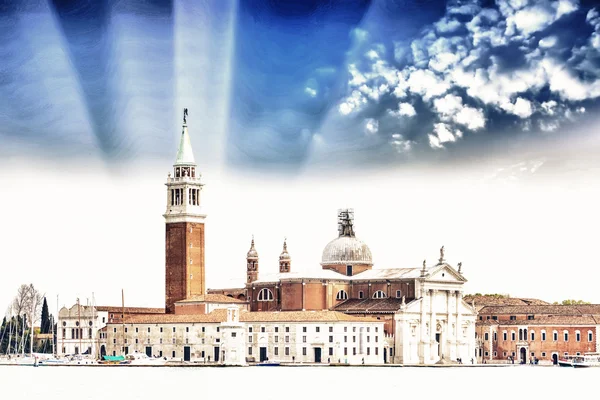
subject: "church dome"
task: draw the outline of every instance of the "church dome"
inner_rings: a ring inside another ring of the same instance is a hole
[[[372,265],[372,255],[368,246],[360,240],[352,236],[341,236],[328,243],[323,251],[321,265],[330,265],[337,264],[352,265],[357,264]]]
[[[287,242],[288,241],[284,240],[283,250],[279,257],[279,260],[290,260],[291,258],[288,252],[287,247]]]

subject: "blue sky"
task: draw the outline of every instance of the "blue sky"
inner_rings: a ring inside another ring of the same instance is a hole
[[[3,3],[0,13],[0,52],[4,64],[0,74],[0,150],[3,157],[29,151],[55,158],[94,156],[112,165],[127,160],[168,159],[175,147],[182,107],[188,107],[195,130],[194,143],[205,162],[235,169],[257,168],[295,172],[311,164],[334,165],[341,163],[384,167],[440,158],[447,162],[496,150],[505,151],[524,140],[531,144],[565,138],[594,118],[600,93],[600,9],[592,2],[572,0],[422,1],[396,1],[392,0],[271,2],[267,0],[202,2],[186,1],[93,1],[71,6],[59,1],[29,0]]]

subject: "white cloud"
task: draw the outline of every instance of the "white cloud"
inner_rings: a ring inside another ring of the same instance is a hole
[[[526,118],[530,117],[533,113],[533,108],[531,102],[528,100],[520,97],[519,96],[513,104],[509,102],[501,104],[501,108],[508,112],[517,116],[521,118]]]
[[[450,33],[455,31],[459,29],[462,25],[461,23],[454,19],[442,18],[441,20],[434,24],[438,32],[443,33]]]
[[[318,92],[314,89],[306,86],[305,91],[308,95],[312,97],[316,97],[317,93]]]
[[[364,96],[357,90],[352,92],[351,96],[347,97],[345,101],[340,104],[339,108],[339,112],[344,115],[347,115],[353,112],[361,109],[367,102]]]
[[[364,130],[367,135],[372,135],[377,133],[378,131],[379,126],[379,122],[374,119],[370,118],[365,120],[365,125]]]
[[[419,69],[410,73],[407,83],[410,91],[421,95],[425,101],[437,96],[444,94],[450,87],[449,83],[444,81],[430,70],[425,70]]]
[[[463,107],[455,117],[454,120],[457,123],[465,126],[471,130],[477,130],[485,127],[486,120],[484,116],[483,110],[469,107]]]
[[[549,115],[552,116],[555,114],[558,103],[556,101],[552,100],[551,101],[545,102],[542,103],[541,106],[544,113]]]
[[[392,139],[390,143],[398,153],[404,153],[409,152],[412,148],[413,142],[409,140],[405,140],[403,136],[403,135],[397,133],[392,135]]]
[[[372,60],[377,59],[379,59],[379,54],[374,50],[370,50],[366,53],[366,57]]]
[[[442,114],[445,116],[449,116],[455,113],[462,108],[462,98],[453,94],[449,94],[442,98],[438,98],[434,100],[434,106],[437,112]]]
[[[557,36],[551,36],[543,38],[538,43],[541,48],[550,48],[555,46],[558,40]]]
[[[416,112],[413,106],[409,103],[399,103],[399,112],[398,110],[399,115],[411,117],[416,115]]]
[[[452,132],[447,124],[443,123],[438,123],[434,125],[434,132],[428,135],[430,146],[434,148],[442,148],[444,143],[456,141],[456,137],[462,137],[462,131],[456,131],[456,136]]]
[[[550,120],[552,121],[540,121],[539,124],[541,130],[545,132],[550,132],[555,131],[560,127],[560,123],[559,122],[555,120]]]

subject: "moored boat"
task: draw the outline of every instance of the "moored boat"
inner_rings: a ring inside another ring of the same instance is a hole
[[[582,355],[568,355],[563,358],[558,360],[558,365],[562,367],[584,368],[593,367],[600,367],[600,353],[594,353],[585,353]]]

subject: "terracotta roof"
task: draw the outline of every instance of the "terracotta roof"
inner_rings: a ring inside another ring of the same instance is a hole
[[[176,302],[175,304],[184,303],[202,302],[225,303],[244,303],[244,301],[231,297],[221,294],[207,294],[203,295],[195,296],[194,297]]]
[[[401,307],[402,303],[402,299],[393,298],[375,299],[370,298],[368,299],[349,299],[334,307],[334,310],[343,312],[370,313],[392,313],[398,311]]]
[[[464,296],[463,300],[469,304],[472,304],[474,300],[477,309],[481,309],[486,306],[506,306],[510,305],[514,306],[525,305],[546,305],[550,304],[542,300],[537,299],[525,298],[518,298],[508,297],[502,298],[491,296],[478,296],[468,295]]]
[[[591,315],[600,315],[600,305],[516,305],[514,306],[484,306],[479,312],[479,314],[491,315],[512,314],[535,314],[558,315],[582,315],[586,314]]]
[[[376,318],[366,317],[357,317],[334,311],[293,311],[271,312],[254,312],[240,311],[240,322],[341,322],[379,322]],[[182,314],[160,314],[134,315],[125,318],[125,323],[137,324],[174,323],[216,323],[225,322],[227,318],[227,309],[217,309],[208,314],[180,315]]]
[[[587,315],[554,315],[552,316],[545,316],[537,317],[532,320],[504,320],[500,321],[494,320],[484,320],[475,322],[477,326],[495,325],[502,326],[520,326],[525,325],[529,326],[540,325],[544,326],[563,325],[582,325],[587,326],[599,324],[600,318]]]
[[[103,311],[115,313],[138,314],[160,314],[165,313],[165,308],[157,308],[135,307],[130,307],[108,306],[96,306],[97,311]]]

